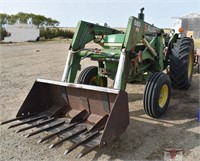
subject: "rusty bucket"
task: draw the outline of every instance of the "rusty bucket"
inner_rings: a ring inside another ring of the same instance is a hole
[[[31,124],[21,128],[16,132],[20,132],[37,127],[38,129],[27,134],[26,138],[40,133],[44,131],[49,131],[48,135],[41,138],[38,142],[39,143],[56,136],[61,137],[58,141],[51,144],[49,148],[52,148],[67,140],[71,140],[74,144],[63,153],[66,154],[70,152],[80,145],[86,147],[76,156],[80,158],[96,148],[101,147],[112,141],[125,131],[129,123],[128,99],[126,91],[80,84],[68,83],[56,81],[40,79],[37,79],[18,112],[16,118],[0,123],[4,124],[16,121],[18,122],[9,126],[11,128],[27,124]]]

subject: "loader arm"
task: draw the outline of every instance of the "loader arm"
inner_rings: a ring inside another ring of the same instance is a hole
[[[91,23],[83,21],[79,21],[71,43],[70,48],[71,50],[76,51],[84,48],[86,44],[93,40],[95,40],[95,36],[101,35],[99,36],[101,36],[120,33],[122,32],[111,28],[106,27]]]
[[[76,76],[78,70],[80,70],[80,64],[81,56],[79,55],[79,51],[84,48],[86,44],[93,40],[95,41],[96,39],[95,35],[96,36],[101,36],[103,40],[103,36],[105,35],[121,33],[122,32],[111,28],[106,27],[91,23],[83,21],[79,21],[74,35],[69,49],[70,50],[68,55],[66,64],[63,75],[62,80],[62,81],[74,83]],[[101,43],[100,40],[99,43]]]

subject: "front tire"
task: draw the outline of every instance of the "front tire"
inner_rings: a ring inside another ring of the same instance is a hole
[[[98,67],[94,66],[90,66],[86,68],[80,73],[80,74],[78,78],[77,83],[82,84],[92,85],[96,86],[107,87],[107,78],[102,76],[99,76],[98,73]]]
[[[156,118],[162,116],[168,107],[170,99],[171,91],[171,86],[169,77],[166,74],[159,72],[155,73],[154,72],[148,81],[145,88],[143,100],[144,108],[145,113],[151,117]]]

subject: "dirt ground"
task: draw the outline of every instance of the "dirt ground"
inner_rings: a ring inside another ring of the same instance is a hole
[[[129,99],[130,117],[130,124],[126,131],[119,139],[105,147],[94,151],[82,158],[82,160],[163,160],[164,152],[165,148],[183,148],[183,161],[200,160],[200,128],[197,119],[197,111],[200,104],[199,96],[200,84],[200,75],[195,73],[193,76],[193,82],[189,90],[185,91],[172,90],[170,105],[165,115],[158,120],[151,118],[144,114],[142,102],[144,89],[144,85],[138,85],[128,84],[127,89]],[[61,80],[62,75],[66,59],[69,43],[65,41],[54,41],[50,42],[25,43],[9,44],[0,44],[0,121],[14,118],[19,108],[33,84],[35,79],[40,78],[55,80]],[[49,149],[50,141],[39,144],[36,143],[43,134],[37,135],[28,139],[23,136],[28,132],[20,133],[14,133],[19,128],[7,129],[9,125],[0,125],[0,132],[1,137],[0,142],[0,161],[11,160],[30,161],[39,161],[43,160],[47,161],[68,160],[73,160],[83,147],[79,147],[68,155],[62,155],[71,142],[66,142],[54,149]],[[82,69],[87,65],[89,60],[83,60]],[[88,47],[95,47],[91,43]],[[93,61],[90,65],[95,64]]]

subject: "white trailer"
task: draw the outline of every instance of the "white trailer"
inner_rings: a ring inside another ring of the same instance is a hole
[[[3,41],[6,42],[19,42],[32,41],[36,41],[39,37],[39,30],[36,25],[30,24],[15,24],[13,25],[7,25],[5,28],[9,35],[10,36],[5,37]]]

